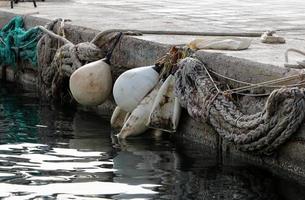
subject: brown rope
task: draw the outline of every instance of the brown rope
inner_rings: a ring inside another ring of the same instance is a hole
[[[39,42],[37,47],[39,60],[38,64],[40,80],[38,86],[42,94],[47,97],[47,100],[59,101],[63,103],[67,102],[71,102],[71,98],[69,94],[69,88],[67,80],[72,73],[80,67],[87,63],[95,61],[104,58],[109,50],[108,48],[104,51],[94,43],[87,42],[83,42],[78,44],[74,44],[64,37],[54,33],[59,31],[52,31],[57,23],[62,30],[64,24],[63,20],[59,19],[53,23],[48,27],[39,27],[42,31],[46,33]],[[117,33],[113,33],[112,35],[108,37],[108,43],[113,44],[116,37]],[[64,42],[58,46],[58,41]],[[56,50],[56,52],[52,53],[49,52]],[[110,48],[113,46],[109,45],[107,46]],[[102,40],[107,40],[106,38]]]
[[[223,94],[218,94],[216,88],[206,72],[201,61],[193,58],[186,58],[178,63],[178,70],[175,75],[176,81],[175,88],[175,92],[182,106],[187,109],[191,117],[200,122],[207,122],[216,130],[218,134],[226,140],[233,143],[240,149],[244,151],[267,154],[273,151],[279,146],[289,139],[291,135],[295,132],[303,121],[305,114],[305,100],[304,89],[300,89],[295,87],[291,88],[282,88],[273,91],[268,98],[263,110],[255,114],[247,115],[239,111],[232,101]],[[207,106],[206,102],[214,95],[217,97],[211,101],[211,106]],[[207,113],[209,113],[207,118]]]

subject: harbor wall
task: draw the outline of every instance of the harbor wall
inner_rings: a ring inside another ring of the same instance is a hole
[[[305,156],[302,155],[305,150],[305,124],[298,130],[289,141],[280,147],[274,155],[266,156],[248,154],[240,151],[233,145],[228,143],[220,138],[208,124],[194,121],[184,109],[176,135],[178,139],[195,141],[203,146],[208,147],[218,155],[221,163],[230,163],[231,157],[240,157],[254,164],[267,168],[276,173],[280,173],[297,179],[305,183]],[[261,63],[239,58],[212,51],[197,51],[196,56],[202,60],[210,69],[236,79],[248,82],[260,82],[279,78],[288,75],[298,73],[298,70],[291,70],[277,66]],[[171,46],[164,44],[143,40],[130,36],[124,36],[121,43],[120,48],[115,50],[111,62],[114,71],[119,69],[123,71],[131,68],[150,65],[154,64],[157,59],[162,56],[169,50]],[[4,78],[8,81],[17,82],[22,85],[25,89],[35,91],[37,84],[37,70],[27,63],[22,63],[22,70],[16,71],[11,66],[3,67],[0,71],[0,77]],[[97,30],[66,24],[65,29],[67,38],[74,43],[89,41],[99,32]],[[96,107],[84,107],[80,106],[79,108],[96,112],[109,118],[115,106],[112,96],[104,104]],[[253,113],[258,111],[262,108],[265,98],[258,101],[252,98],[244,98],[241,102],[243,105],[244,112]],[[44,25],[49,21],[38,17],[24,16],[26,28],[38,25]],[[6,12],[0,12],[0,28],[6,23],[16,15]],[[239,86],[232,82],[231,86]]]

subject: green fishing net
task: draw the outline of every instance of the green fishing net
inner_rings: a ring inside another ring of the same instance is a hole
[[[7,24],[0,30],[0,67],[5,65],[12,66],[16,66],[17,62],[23,60],[31,62],[33,66],[37,66],[37,55],[36,53],[37,43],[42,34],[39,28],[35,27],[28,30],[24,30],[24,25],[23,18],[19,16],[16,16]]]

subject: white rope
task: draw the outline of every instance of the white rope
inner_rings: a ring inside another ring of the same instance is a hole
[[[209,71],[218,76],[225,79],[238,83],[252,86],[256,86],[257,84],[261,84],[259,83],[254,83],[246,82],[234,79],[218,73],[212,70],[209,70]],[[299,82],[301,83],[291,84],[285,84],[276,86],[272,85],[263,85],[260,87],[271,88],[275,88],[288,87],[292,87],[303,86],[305,85],[304,81]],[[273,79],[276,80],[278,79]]]
[[[294,75],[277,79],[272,80],[264,82],[254,84],[247,86],[245,86],[228,90],[230,92],[240,92],[261,87],[265,87],[267,85],[275,84],[285,82],[294,80],[298,78],[304,78],[304,76],[305,74],[300,74],[298,75]]]
[[[50,36],[63,42],[65,43],[63,44],[72,44],[73,46],[73,43],[65,38],[58,35],[42,26],[37,26],[39,29],[45,33],[49,34]]]
[[[286,50],[285,53],[285,61],[287,65],[288,61],[288,52],[295,52],[305,56],[305,52],[302,51],[297,49],[291,48],[290,48]]]

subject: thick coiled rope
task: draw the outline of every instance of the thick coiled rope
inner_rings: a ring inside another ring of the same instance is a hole
[[[74,44],[60,34],[64,35],[64,27],[62,18],[48,24],[44,27],[39,27],[43,32],[47,33],[42,37],[37,46],[38,52],[39,80],[40,78],[38,85],[42,96],[48,100],[57,101],[63,103],[71,103],[72,99],[69,89],[68,82],[70,76],[75,70],[88,63],[104,58],[117,41],[117,39],[121,34],[116,32],[106,33],[101,33],[90,42],[83,42],[76,44]],[[55,26],[60,23],[61,27]],[[53,32],[59,33],[57,35]]]
[[[249,115],[241,113],[233,102],[225,95],[216,90],[215,84],[208,75],[202,62],[197,59],[188,57],[182,60],[178,64],[178,70],[175,74],[176,79],[175,92],[180,101],[182,107],[186,108],[190,116],[196,120],[202,122],[207,122],[215,129],[218,134],[226,140],[235,144],[240,150],[245,151],[268,154],[272,152],[279,146],[289,139],[292,134],[296,132],[303,120],[305,115],[305,100],[304,89],[294,87],[290,88],[283,88],[275,90],[271,93],[262,111],[255,114]]]

